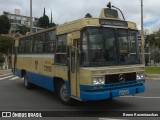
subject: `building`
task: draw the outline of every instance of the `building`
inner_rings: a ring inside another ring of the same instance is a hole
[[[11,23],[10,33],[13,33],[20,32],[20,27],[25,26],[26,28],[26,32],[29,32],[30,28],[30,17],[26,16],[20,15],[20,9],[15,9],[14,14],[8,13],[7,16],[9,19]],[[38,18],[33,17],[33,31],[36,32],[39,30],[43,29],[42,28],[36,27],[38,20]]]

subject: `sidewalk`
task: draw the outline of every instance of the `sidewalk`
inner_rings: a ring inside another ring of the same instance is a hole
[[[160,80],[160,74],[145,74],[145,78],[148,79]]]
[[[11,69],[7,69],[3,70],[0,70],[0,75],[7,73],[11,73]]]

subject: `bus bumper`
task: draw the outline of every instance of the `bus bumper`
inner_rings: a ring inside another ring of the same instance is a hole
[[[134,95],[138,93],[141,93],[145,91],[145,86],[143,85],[140,86],[127,88],[125,88],[119,89],[107,91],[100,91],[96,92],[98,91],[93,91],[89,92],[83,91],[80,92],[80,96],[82,101],[95,100],[101,100],[110,99],[116,97],[128,95]]]

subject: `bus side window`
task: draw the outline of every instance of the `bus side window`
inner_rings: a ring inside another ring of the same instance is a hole
[[[55,47],[55,43],[56,37],[55,39],[56,34],[55,36],[55,31],[50,31],[52,32],[47,32],[45,35],[44,49],[45,54],[46,53],[50,53],[54,52]]]
[[[56,48],[56,50],[55,63],[60,64],[61,64],[65,65],[66,63],[66,53],[67,49],[66,51],[67,46],[66,43],[67,45],[66,38],[68,36],[64,35],[60,35],[62,36],[58,36]]]
[[[42,53],[43,51],[44,35],[43,33],[39,34],[38,34],[34,36],[33,50],[34,53]]]
[[[22,38],[18,40],[20,41],[19,42],[18,53],[23,53],[21,54],[25,53],[25,40],[26,39]]]
[[[26,42],[25,49],[25,53],[32,53],[32,44],[33,42],[32,37],[26,37]]]

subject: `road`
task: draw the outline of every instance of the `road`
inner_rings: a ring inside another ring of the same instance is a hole
[[[126,96],[117,98],[110,100],[101,101],[87,102],[79,102],[74,106],[66,106],[62,104],[61,103],[58,98],[56,94],[38,87],[28,90],[24,88],[23,81],[23,80],[15,76],[14,76],[10,73],[0,74],[0,111],[60,111],[62,112],[55,113],[56,117],[62,117],[58,115],[60,114],[64,114],[63,110],[64,111],[71,111],[65,114],[73,115],[74,116],[72,113],[74,111],[82,111],[81,113],[85,112],[86,111],[90,111],[89,116],[90,117],[84,118],[83,119],[83,120],[87,119],[91,119],[96,120],[103,118],[109,118],[106,116],[101,116],[100,112],[96,113],[98,117],[95,116],[95,112],[92,113],[91,111],[114,111],[114,112],[121,111],[125,112],[132,111],[160,111],[160,79],[158,80],[147,79],[145,85],[146,85],[146,89],[144,93],[136,95],[137,96]],[[133,117],[131,118],[126,117],[125,119],[134,119]],[[157,119],[156,117],[153,119]],[[80,113],[79,118],[81,115]],[[69,117],[66,118],[69,119]]]

